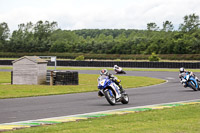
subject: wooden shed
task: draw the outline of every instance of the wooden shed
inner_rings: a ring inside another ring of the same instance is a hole
[[[21,84],[36,85],[45,84],[46,82],[47,65],[47,61],[42,59],[37,56],[24,56],[12,62],[13,64],[13,70],[12,83],[15,84]]]

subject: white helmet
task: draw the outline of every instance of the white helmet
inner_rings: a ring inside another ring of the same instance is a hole
[[[180,69],[180,73],[184,72],[184,68],[182,66]]]
[[[117,68],[119,67],[116,65],[114,65],[115,70]]]

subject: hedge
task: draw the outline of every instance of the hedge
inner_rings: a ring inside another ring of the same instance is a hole
[[[57,56],[57,58],[64,59],[74,59],[79,56],[83,55],[85,59],[95,59],[102,60],[100,59],[107,60],[148,60],[148,59],[150,55],[136,54],[138,55],[132,54],[95,54],[77,53],[52,53],[48,52],[38,53],[16,53],[4,52],[0,52],[0,58],[18,58],[26,55],[27,56],[34,56],[32,55],[41,56]],[[163,60],[200,60],[200,54],[163,54],[159,55],[158,53],[158,57],[162,59]]]

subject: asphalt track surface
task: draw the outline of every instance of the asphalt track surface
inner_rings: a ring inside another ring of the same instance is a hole
[[[97,96],[97,92],[82,93],[74,94],[57,95],[51,96],[45,96],[24,98],[4,99],[0,99],[0,123],[7,123],[21,121],[40,119],[46,118],[63,116],[80,114],[94,112],[110,110],[124,108],[142,106],[156,104],[174,102],[190,100],[200,99],[200,91],[194,91],[189,88],[185,88],[181,85],[179,81],[177,72],[160,72],[138,71],[127,71],[127,74],[123,76],[143,76],[157,78],[167,80],[167,82],[159,85],[144,87],[127,89],[126,91],[128,94],[130,99],[129,104],[125,105],[119,103],[115,106],[111,106],[104,97],[101,98]],[[80,70],[79,73],[94,74],[98,74],[100,71],[90,71]],[[197,76],[200,77],[200,73],[196,73]],[[123,80],[122,83],[123,86]]]

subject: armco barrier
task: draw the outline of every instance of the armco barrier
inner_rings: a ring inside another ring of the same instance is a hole
[[[112,66],[117,65],[123,67],[130,67],[137,68],[135,67],[144,68],[178,68],[182,67],[189,68],[200,68],[200,62],[137,62],[119,61],[68,61],[58,60],[57,62],[57,66],[74,66],[91,67],[114,67]],[[49,66],[53,66],[53,64],[52,63],[48,63]]]
[[[0,60],[0,65],[12,65],[12,61],[14,60]]]
[[[143,68],[178,68],[182,67],[189,68],[200,68],[200,62],[140,62],[122,61],[71,61],[61,60],[57,60],[57,66],[73,66],[90,67],[114,67],[112,66],[117,65],[121,67]],[[12,61],[14,60],[0,60],[0,65],[12,65]],[[54,66],[54,62],[52,62],[48,61],[48,66]]]

